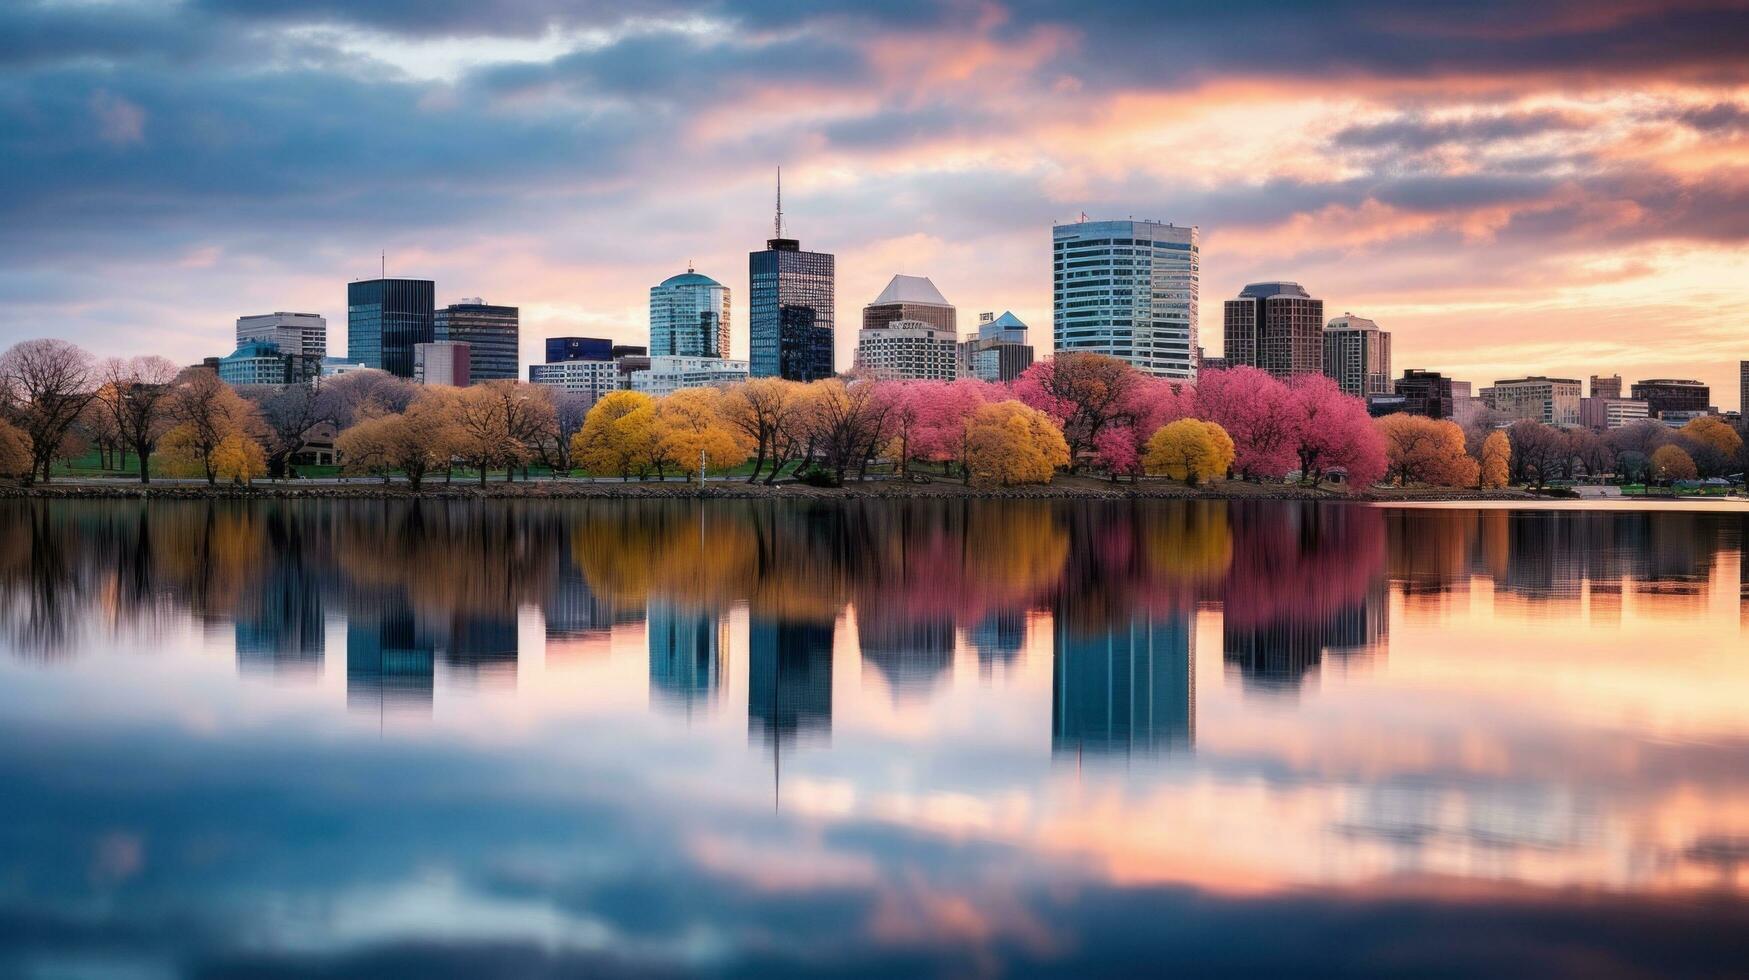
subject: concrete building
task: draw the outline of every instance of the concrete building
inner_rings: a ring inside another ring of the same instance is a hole
[[[1011,312],[1005,312],[999,316],[988,312],[981,314],[977,336],[959,344],[959,375],[986,381],[1004,383],[1014,380],[1034,362],[1034,348],[1027,343],[1027,325]]]
[[[314,313],[276,312],[269,314],[241,316],[236,321],[236,341],[239,347],[252,342],[265,342],[274,344],[282,353],[311,357],[320,362],[327,354],[326,318]]]
[[[583,394],[595,401],[612,391],[623,387],[620,363],[612,359],[575,359],[528,366],[528,379],[530,383],[545,385],[556,390]]]
[[[879,328],[865,328],[859,331],[859,340],[855,358],[856,367],[880,378],[894,380],[923,380],[952,381],[958,377],[960,365],[959,344],[955,333],[920,320],[901,319]]]
[[[1553,378],[1542,376],[1531,376],[1519,379],[1498,380],[1490,387],[1482,389],[1480,396],[1486,407],[1512,418],[1534,420],[1553,425],[1575,425],[1579,423],[1579,405],[1582,394],[1582,383],[1576,379]]]
[[[1394,393],[1391,366],[1391,334],[1380,329],[1374,321],[1346,313],[1326,323],[1323,335],[1323,373],[1338,384],[1344,393],[1357,397]]]
[[[472,383],[472,351],[469,342],[446,340],[415,345],[415,380],[418,384],[457,387],[465,387]]]
[[[365,364],[335,357],[329,357],[322,360],[320,366],[320,376],[324,378],[334,378],[360,371],[377,370]]]
[[[658,397],[686,388],[717,387],[746,381],[750,378],[748,361],[717,358],[666,356],[650,356],[646,367],[629,371],[629,388]]]
[[[470,348],[469,375],[472,383],[496,380],[516,380],[519,376],[520,352],[519,307],[487,304],[481,297],[471,297],[434,312],[434,340],[467,343]]]
[[[354,281],[348,284],[348,360],[410,379],[414,370],[414,346],[434,341],[434,282],[430,280],[390,278]]]
[[[776,377],[805,382],[831,377],[835,374],[835,257],[829,253],[801,251],[798,239],[784,237],[779,175],[774,239],[768,240],[766,250],[749,253],[750,297],[749,307],[750,367],[753,377]]]
[[[1246,285],[1237,298],[1224,303],[1225,358],[1231,366],[1247,365],[1257,367],[1285,381],[1297,375],[1322,373],[1324,361],[1324,313],[1322,301],[1314,298],[1297,282],[1266,282]]]
[[[1700,381],[1684,379],[1650,379],[1636,382],[1631,386],[1632,399],[1647,401],[1652,418],[1663,419],[1668,412],[1706,413],[1711,410],[1710,399],[1710,388]]]
[[[1053,226],[1053,348],[1057,353],[1094,352],[1119,357],[1146,373],[1163,377],[1194,379],[1196,373],[1195,352],[1199,343],[1200,244],[1198,228],[1153,221],[1085,221]]]
[[[864,330],[882,328],[900,320],[919,321],[957,336],[956,309],[927,277],[895,275],[875,300],[864,307],[861,326]]]
[[[1592,375],[1589,379],[1589,397],[1605,399],[1622,399],[1622,388],[1623,382],[1622,377],[1618,374],[1609,376]]]
[[[1468,426],[1475,420],[1482,406],[1472,393],[1472,382],[1453,380],[1451,384],[1452,394],[1452,409],[1451,420],[1462,426]]]
[[[1393,387],[1394,394],[1404,398],[1402,411],[1438,420],[1452,420],[1456,412],[1456,382],[1440,373],[1415,369],[1407,369],[1402,377],[1396,380]]]
[[[573,360],[589,360],[604,361],[613,359],[613,345],[610,339],[602,338],[577,337],[552,337],[545,341],[545,362],[549,364]]]
[[[670,277],[650,289],[649,313],[650,353],[654,356],[675,356],[725,358],[730,355],[730,289],[712,278],[696,273],[690,265],[685,273]]]
[[[1606,397],[1586,397],[1581,400],[1580,423],[1590,428],[1601,431],[1619,428],[1637,421],[1649,419],[1649,405],[1641,400]]]

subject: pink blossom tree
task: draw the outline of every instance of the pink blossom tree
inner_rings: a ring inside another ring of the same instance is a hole
[[[1222,425],[1234,441],[1236,450],[1234,469],[1237,474],[1248,479],[1280,479],[1297,466],[1298,431],[1288,387],[1264,371],[1247,365],[1226,370],[1206,372],[1199,378],[1195,395],[1198,416]]]
[[[917,421],[912,437],[913,455],[918,459],[942,463],[958,463],[963,475],[966,450],[966,424],[981,406],[1009,399],[1010,395],[1002,386],[974,379],[962,379],[949,383],[935,382],[915,384]]]
[[[1382,476],[1385,468],[1384,443],[1361,401],[1343,393],[1334,381],[1324,375],[1302,375],[1290,381],[1288,401],[1300,470],[1305,482],[1316,484],[1330,471],[1340,469],[1345,472],[1350,490],[1368,487]]]
[[[1118,418],[1101,430],[1093,443],[1094,461],[1115,479],[1126,474],[1134,480],[1143,472],[1142,461],[1148,441],[1162,426],[1194,414],[1195,400],[1194,389],[1186,382],[1142,376],[1128,389]]]

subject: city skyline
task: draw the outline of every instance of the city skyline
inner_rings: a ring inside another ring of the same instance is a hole
[[[0,341],[62,335],[100,353],[162,352],[191,364],[241,315],[293,309],[327,317],[331,353],[348,349],[339,283],[379,274],[435,279],[440,304],[479,294],[522,307],[522,364],[537,362],[546,336],[645,337],[647,289],[687,261],[747,297],[742,257],[768,237],[771,168],[789,169],[789,234],[838,257],[837,318],[846,324],[892,274],[928,275],[965,310],[1010,309],[1041,332],[1051,324],[1048,227],[1077,217],[1157,219],[1201,228],[1203,298],[1225,300],[1249,282],[1289,279],[1393,332],[1396,359],[1479,383],[1525,375],[1700,378],[1729,410],[1746,341],[1730,293],[1749,270],[1749,208],[1737,164],[1749,122],[1738,43],[1749,22],[1739,4],[1698,2],[1673,11],[1626,3],[1502,5],[1386,16],[1376,3],[1344,3],[1314,12],[1279,3],[1193,12],[1106,8],[1073,18],[1023,5],[920,4],[896,13],[826,5],[778,20],[757,5],[556,14],[551,5],[503,1],[479,9],[212,4],[12,5],[0,17],[17,47],[0,73],[0,129],[15,170],[3,199],[8,295]],[[1291,52],[1262,64],[1253,52],[1258,30],[1294,39]],[[735,317],[732,356],[747,357],[747,318]],[[849,366],[856,336],[837,330],[837,365]]]

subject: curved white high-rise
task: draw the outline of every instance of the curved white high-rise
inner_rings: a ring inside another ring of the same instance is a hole
[[[689,268],[687,272],[669,278],[650,289],[650,356],[672,356],[726,358],[730,352],[730,289],[720,283]]]

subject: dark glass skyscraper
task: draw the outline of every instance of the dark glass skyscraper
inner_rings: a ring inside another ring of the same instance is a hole
[[[460,341],[470,344],[470,377],[473,382],[500,380],[516,380],[519,376],[519,307],[490,305],[477,298],[470,298],[436,311],[434,315],[434,336],[437,341]]]
[[[414,346],[434,341],[434,284],[431,280],[385,279],[353,281],[348,284],[348,360],[387,371],[402,378],[413,378],[415,365]]]
[[[750,373],[756,377],[774,376],[805,382],[833,376],[834,367],[835,258],[832,254],[802,251],[796,239],[776,238],[769,240],[765,251],[750,253]]]

